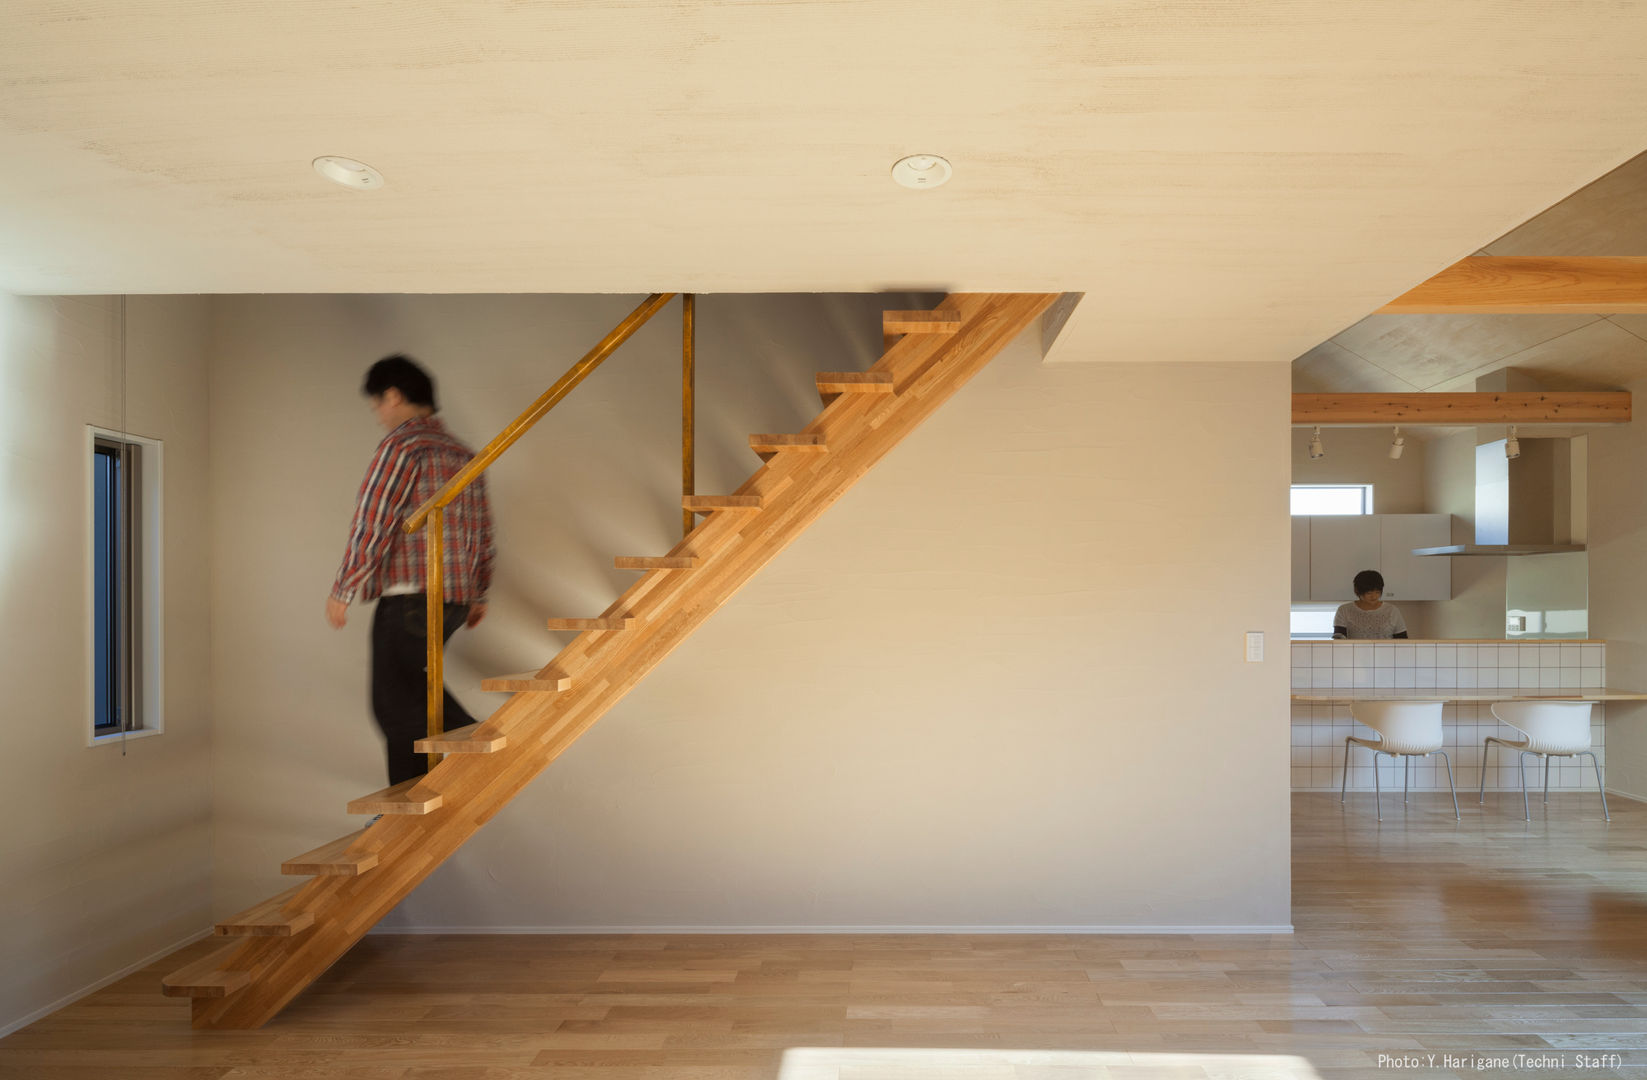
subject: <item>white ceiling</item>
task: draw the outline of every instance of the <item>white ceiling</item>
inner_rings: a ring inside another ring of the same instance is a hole
[[[513,2],[509,0],[194,2],[8,0],[0,43],[0,288],[22,292],[461,291],[819,291],[930,288],[1086,292],[1057,350],[1064,359],[1286,361],[1645,148],[1647,6],[1625,1],[1386,0],[1382,3],[1006,0]],[[383,170],[389,186],[369,195],[326,185],[308,166],[317,154],[353,155]],[[948,155],[957,178],[936,192],[908,192],[887,178],[892,160],[911,151]]]

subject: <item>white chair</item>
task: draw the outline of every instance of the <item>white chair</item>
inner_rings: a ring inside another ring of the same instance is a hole
[[[1378,742],[1351,735],[1346,737],[1343,784],[1341,788],[1341,803],[1346,799],[1350,746],[1361,745],[1374,751],[1375,807],[1381,822],[1381,798],[1376,759],[1379,753],[1401,758],[1404,763],[1404,803],[1410,790],[1410,765],[1412,757],[1426,757],[1432,753],[1440,754],[1446,762],[1456,819],[1460,819],[1449,756],[1441,748],[1444,742],[1442,719],[1443,701],[1359,701],[1351,704],[1353,718],[1380,735]]]
[[[1594,766],[1605,820],[1610,821],[1598,759],[1592,750],[1591,725],[1592,703],[1580,701],[1515,701],[1492,704],[1491,711],[1498,720],[1520,732],[1524,738],[1510,741],[1491,735],[1484,740],[1481,785],[1478,801],[1484,802],[1488,749],[1494,744],[1519,751],[1518,761],[1526,820],[1531,820],[1526,788],[1525,759],[1529,754],[1544,758],[1544,803],[1548,801],[1550,758],[1589,755]]]

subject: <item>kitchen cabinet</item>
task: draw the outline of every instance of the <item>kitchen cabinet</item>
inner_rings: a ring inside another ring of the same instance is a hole
[[[1393,601],[1446,600],[1451,598],[1450,559],[1443,557],[1413,557],[1413,548],[1445,546],[1450,543],[1451,518],[1444,514],[1379,514],[1295,517],[1293,521],[1292,597],[1294,601],[1339,602],[1351,601],[1354,574],[1366,569],[1377,569],[1385,578],[1384,598]]]
[[[1385,598],[1394,601],[1451,600],[1451,558],[1443,556],[1412,556],[1412,549],[1444,546],[1451,543],[1451,518],[1445,514],[1408,514],[1404,515],[1376,515],[1380,520],[1380,570],[1386,581]]]
[[[1310,527],[1310,599],[1317,602],[1328,601],[1342,602],[1354,599],[1351,584],[1356,573],[1369,568],[1378,568],[1381,559],[1379,515],[1345,515],[1341,516],[1312,516]]]

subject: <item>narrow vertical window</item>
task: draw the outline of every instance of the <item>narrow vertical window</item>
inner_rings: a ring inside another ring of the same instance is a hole
[[[129,636],[125,621],[124,580],[121,495],[123,477],[120,445],[104,439],[97,439],[94,445],[93,544],[93,566],[94,734],[102,735],[123,730],[129,716],[122,672]]]
[[[159,733],[160,561],[159,442],[92,429],[91,466],[90,608],[91,738],[93,744],[108,737]]]

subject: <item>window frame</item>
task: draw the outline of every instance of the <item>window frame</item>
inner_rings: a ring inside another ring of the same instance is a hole
[[[123,444],[100,436],[93,439],[93,499],[91,516],[93,564],[91,584],[93,604],[93,696],[92,733],[97,736],[119,733],[133,717],[124,714],[129,711],[130,685],[129,657],[124,646],[131,608],[129,545],[123,545],[122,538],[130,528],[121,501],[127,494]],[[106,602],[115,608],[111,613],[103,610]],[[109,582],[105,601],[105,580]]]
[[[164,733],[163,636],[163,444],[158,440],[87,425],[86,558],[86,746],[91,747]],[[99,637],[113,662],[105,665],[104,689],[119,717],[116,723],[99,725],[106,713],[99,709]],[[120,576],[111,586],[115,610],[105,623],[99,617],[99,571]],[[118,461],[114,486],[99,494],[100,459]],[[99,517],[110,527],[110,546],[99,545]]]

